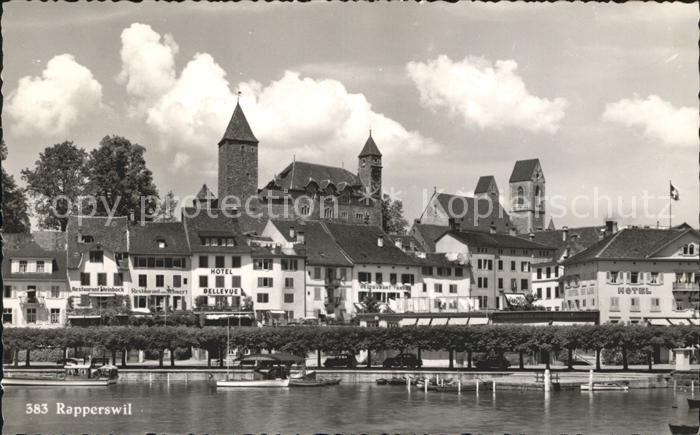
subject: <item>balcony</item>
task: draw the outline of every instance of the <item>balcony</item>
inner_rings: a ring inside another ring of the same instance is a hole
[[[20,305],[25,306],[44,306],[45,304],[45,299],[43,296],[35,297],[19,296]]]
[[[458,297],[423,297],[394,299],[389,301],[389,307],[393,311],[399,313],[456,313],[478,311],[479,307],[478,299],[474,297]]]
[[[674,282],[673,285],[673,291],[700,291],[700,283],[696,282],[686,283],[678,282]]]

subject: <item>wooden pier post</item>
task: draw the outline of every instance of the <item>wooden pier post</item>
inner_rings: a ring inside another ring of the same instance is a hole
[[[479,393],[479,390],[480,382],[478,378],[476,380],[476,394],[478,397]]]
[[[407,378],[407,384],[406,382],[407,388],[407,389],[410,393],[411,385],[411,379],[409,375]]]
[[[588,381],[589,388],[589,392],[592,393],[593,391],[593,369],[589,370],[589,383]]]
[[[462,383],[461,374],[458,379],[457,388],[458,395],[461,395],[461,387]]]
[[[549,393],[551,386],[551,374],[549,369],[545,369],[544,376],[544,389],[545,393]]]
[[[495,379],[492,383],[492,393],[494,400],[496,396],[496,382]]]
[[[428,389],[429,377],[425,377],[424,382],[424,391],[426,395],[428,391]]]

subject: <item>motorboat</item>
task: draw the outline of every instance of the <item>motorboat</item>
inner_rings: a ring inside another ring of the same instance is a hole
[[[229,380],[217,381],[217,387],[262,387],[288,387],[290,384],[290,379],[262,379],[258,380]]]
[[[83,387],[102,387],[116,384],[118,379],[118,368],[110,364],[99,365],[95,360],[90,359],[85,363],[74,363],[66,365],[62,372],[39,372],[35,374],[15,376],[6,372],[6,376],[2,380],[2,386],[27,386],[50,387],[57,386],[64,387],[68,386]]]
[[[687,400],[689,408],[700,408],[700,399],[694,399],[688,398]]]
[[[601,383],[592,383],[592,391],[629,391],[629,385],[620,383],[608,382]],[[587,384],[583,384],[579,387],[581,391],[591,391],[591,385]]]
[[[669,424],[669,428],[672,435],[697,435],[700,431],[700,426],[678,425]]]
[[[301,376],[291,376],[290,383],[289,385],[295,387],[321,387],[328,386],[337,385],[341,382],[341,378],[329,378],[317,377],[315,371],[311,371]]]

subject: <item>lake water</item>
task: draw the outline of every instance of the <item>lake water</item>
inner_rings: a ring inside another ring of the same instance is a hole
[[[126,383],[100,389],[30,388],[7,387],[3,399],[4,433],[28,432],[33,433],[139,433],[148,432],[173,433],[203,432],[294,433],[344,432],[387,433],[439,432],[448,433],[510,433],[659,434],[668,433],[668,422],[697,424],[698,413],[689,411],[686,402],[687,394],[669,389],[658,389],[597,393],[592,397],[585,393],[571,391],[551,392],[547,398],[543,392],[498,391],[494,399],[491,391],[481,392],[478,398],[474,392],[466,392],[459,396],[453,393],[425,393],[414,390],[409,394],[404,387],[382,386],[362,384],[322,388],[256,389],[217,390],[215,386],[201,382],[197,383],[144,384]],[[69,406],[117,406],[130,403],[133,415],[76,417],[55,414],[59,403]],[[26,415],[27,403],[47,403],[47,414]]]

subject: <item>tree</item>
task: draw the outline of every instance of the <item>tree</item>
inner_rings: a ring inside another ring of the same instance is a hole
[[[382,212],[382,227],[385,232],[392,234],[405,234],[408,223],[403,215],[403,203],[399,200],[392,200],[389,195],[384,195],[381,202]]]
[[[18,187],[13,176],[8,174],[5,169],[5,161],[7,157],[7,148],[4,141],[0,141],[0,159],[2,163],[2,228],[7,233],[30,233],[30,225],[26,195],[25,189]]]
[[[40,155],[33,170],[27,169],[22,170],[22,178],[27,184],[27,191],[35,201],[34,209],[38,217],[40,227],[48,229],[58,229],[65,231],[68,219],[67,215],[76,209],[79,197],[83,194],[87,180],[86,165],[88,154],[84,149],[78,147],[72,142],[66,141],[46,148]]]
[[[175,211],[178,205],[178,201],[175,196],[171,189],[159,203],[157,211],[154,220],[158,222],[177,222],[177,218],[175,214]]]
[[[133,212],[136,219],[150,220],[154,214],[158,204],[158,192],[153,180],[152,173],[146,166],[144,155],[145,149],[140,145],[131,143],[128,139],[117,136],[106,136],[101,141],[99,147],[92,151],[87,164],[88,182],[86,191],[96,199],[94,206],[98,215],[106,216],[111,213],[115,216],[128,216]]]

